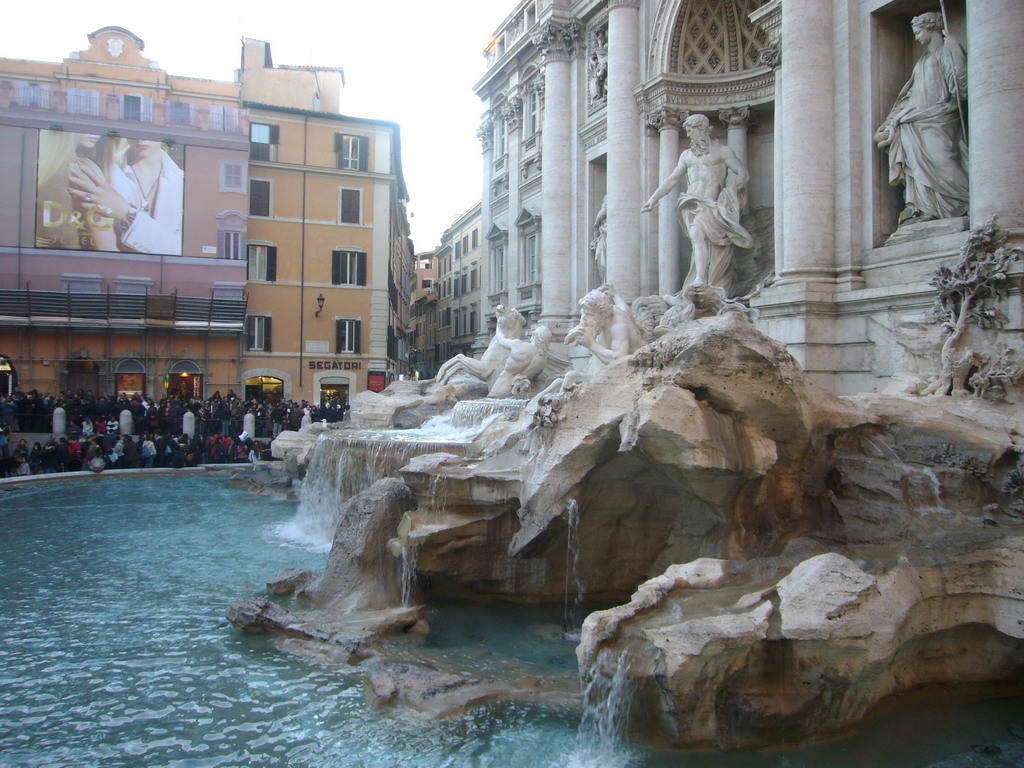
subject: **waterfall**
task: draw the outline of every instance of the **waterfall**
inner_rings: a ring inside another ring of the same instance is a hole
[[[579,524],[579,513],[576,499],[570,499],[565,511],[567,528],[565,571],[564,607],[563,631],[568,639],[579,640],[579,631],[582,620],[581,611],[584,592],[579,569],[579,559],[580,553],[578,528]],[[574,598],[570,606],[570,593],[574,590]]]
[[[519,399],[509,399],[490,398],[486,399],[467,401],[461,401],[456,404],[450,413],[450,424],[455,428],[480,427],[490,423],[494,417],[519,415],[528,401]]]
[[[417,546],[407,544],[402,547],[401,562],[401,605],[406,608],[410,605],[413,591],[416,579],[416,569],[419,550]]]
[[[628,723],[633,692],[631,682],[628,677],[629,664],[628,653],[614,655],[606,652],[601,654],[592,671],[594,675],[583,694],[584,709],[573,752],[563,764],[569,768],[624,768],[632,762],[633,752],[622,742],[621,737]]]

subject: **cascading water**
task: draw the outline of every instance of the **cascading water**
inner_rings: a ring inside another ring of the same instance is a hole
[[[382,478],[396,476],[399,469],[416,456],[436,452],[464,454],[469,444],[494,420],[521,410],[525,401],[496,399],[459,402],[451,411],[431,418],[418,429],[404,430],[355,430],[334,434],[322,433],[312,448],[309,466],[299,494],[300,502],[296,516],[278,530],[281,537],[320,550],[328,550],[332,541],[339,512],[344,502]]]
[[[401,560],[401,605],[404,607],[410,607],[411,601],[416,579],[416,569],[418,557],[418,547],[406,544],[402,549]]]
[[[575,749],[565,762],[567,768],[624,768],[633,760],[634,754],[624,743],[621,738],[629,719],[633,693],[632,684],[628,676],[630,662],[627,653],[613,655],[606,651],[601,656],[593,671],[594,675],[583,694],[583,715],[578,731]]]
[[[579,513],[577,501],[573,498],[568,504],[565,512],[567,528],[567,535],[565,573],[565,589],[563,631],[568,639],[579,640],[582,617],[582,604],[584,592],[579,569],[579,559],[580,553],[578,528],[579,524]],[[570,605],[570,596],[574,590],[574,597]]]

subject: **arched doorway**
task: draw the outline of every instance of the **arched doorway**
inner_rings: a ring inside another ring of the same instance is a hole
[[[284,381],[278,377],[261,375],[246,379],[244,394],[246,400],[253,399],[260,402],[277,403],[284,397]]]
[[[168,395],[179,395],[185,397],[191,397],[202,398],[204,390],[204,377],[201,368],[193,360],[182,360],[175,363],[170,367],[165,383]]]
[[[125,395],[129,397],[142,396],[145,392],[146,374],[145,367],[138,359],[124,359],[119,362],[115,369],[115,389],[118,396]]]
[[[15,368],[8,357],[0,355],[0,395],[6,396],[10,396],[17,387],[17,373]]]
[[[97,362],[92,360],[70,360],[67,364],[67,391],[72,392],[81,391],[87,393],[99,394],[99,366]]]

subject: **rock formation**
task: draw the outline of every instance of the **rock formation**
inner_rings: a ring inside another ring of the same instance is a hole
[[[589,378],[571,375],[555,390],[539,395],[516,420],[496,420],[472,442],[450,449],[423,443],[394,464],[401,479],[383,480],[343,505],[330,560],[323,574],[287,574],[272,589],[295,592],[313,605],[280,616],[275,607],[245,604],[235,610],[240,628],[278,631],[306,643],[335,643],[352,664],[373,651],[377,632],[426,631],[415,608],[403,607],[400,565],[415,563],[417,602],[443,596],[562,603],[571,579],[588,600],[620,605],[586,618],[578,653],[582,677],[592,680],[623,664],[636,696],[635,737],[679,744],[750,748],[828,736],[851,727],[883,699],[926,683],[1024,679],[1024,546],[1011,481],[1024,447],[1024,418],[1012,406],[972,399],[871,396],[838,399],[809,382],[783,346],[756,331],[739,312],[686,321],[630,355],[610,359]],[[448,670],[420,670],[379,664],[368,676],[371,700],[450,715],[477,701],[529,695],[517,683],[448,678]],[[442,402],[450,391],[405,382],[390,395],[374,395],[374,410],[381,400]],[[352,438],[326,434],[313,449],[292,446],[290,453],[334,450]],[[432,679],[451,695],[442,700],[415,693]]]

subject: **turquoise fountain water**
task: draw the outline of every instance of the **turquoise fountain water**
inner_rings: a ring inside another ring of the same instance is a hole
[[[0,490],[0,555],[4,584],[0,597],[0,767],[15,768],[282,766],[305,768],[571,767],[793,768],[1000,767],[1024,765],[1024,710],[1020,696],[922,704],[877,720],[853,739],[772,754],[669,753],[623,746],[593,719],[615,720],[611,712],[595,711],[579,732],[580,712],[534,705],[510,704],[483,706],[457,721],[425,722],[392,711],[367,709],[359,674],[351,667],[320,665],[285,653],[270,641],[237,634],[222,617],[227,601],[261,589],[263,581],[287,566],[322,567],[325,555],[291,545],[281,534],[281,525],[295,514],[295,503],[258,498],[215,478],[167,477],[101,478]],[[543,675],[575,675],[571,644],[561,639],[562,605],[548,613],[496,604],[475,606],[451,604],[433,608],[428,618],[434,632],[411,642],[414,653],[472,674],[497,674],[506,668],[531,669]]]

